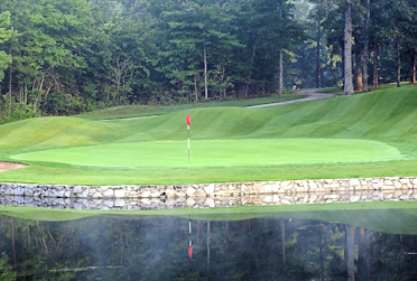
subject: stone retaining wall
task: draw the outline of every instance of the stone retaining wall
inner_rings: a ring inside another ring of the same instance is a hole
[[[269,195],[282,195],[293,196],[300,193],[322,193],[330,195],[335,192],[339,193],[344,192],[371,191],[412,190],[417,189],[417,177],[398,177],[394,178],[374,178],[352,179],[331,179],[264,182],[226,183],[191,185],[151,185],[135,186],[131,185],[115,186],[81,186],[59,185],[22,184],[16,183],[0,183],[0,196],[13,196],[43,198],[73,198],[106,199],[115,199],[128,198],[133,199],[146,198],[150,199],[155,198],[164,198],[168,199],[185,198],[224,198]]]
[[[13,196],[8,196],[0,197],[0,205],[11,206],[24,206],[63,209],[120,210],[139,210],[162,209],[197,208],[231,207],[242,206],[292,205],[305,204],[349,203],[360,202],[393,201],[417,201],[417,189],[394,189],[392,190],[365,190],[334,192],[329,193],[320,191],[316,192],[289,194],[277,194],[253,196],[233,197],[224,198],[210,197],[205,198],[201,197],[182,197],[167,199],[155,199],[145,198],[139,199],[127,198],[117,199],[111,198],[107,199],[77,198],[48,198]]]

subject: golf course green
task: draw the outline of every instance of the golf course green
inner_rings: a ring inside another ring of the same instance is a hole
[[[169,109],[166,113],[153,118],[107,122],[99,121],[89,113],[75,117],[53,117],[37,118],[6,124],[0,126],[0,160],[30,164],[27,168],[0,173],[0,182],[9,182],[61,184],[106,185],[133,184],[181,184],[299,179],[370,177],[383,176],[417,176],[417,87],[410,86],[397,89],[386,89],[370,93],[260,108],[246,108],[228,104],[216,103],[216,107]],[[187,132],[185,118],[188,111],[191,116],[191,162],[187,161]],[[106,119],[106,110],[94,115]],[[108,116],[118,118],[113,110]],[[152,115],[152,110],[146,109],[146,114]],[[129,111],[129,116],[133,116],[134,112]]]
[[[358,161],[371,161],[401,159],[401,154],[398,149],[383,143],[374,141],[351,140],[315,139],[282,139],[268,140],[263,139],[259,140],[198,140],[193,142],[192,159],[188,164],[187,153],[187,141],[142,142],[109,144],[65,149],[42,151],[20,154],[10,157],[15,160],[40,161],[53,162],[87,166],[125,168],[139,167],[144,168],[194,167],[239,166],[260,166],[309,163],[324,163]]]

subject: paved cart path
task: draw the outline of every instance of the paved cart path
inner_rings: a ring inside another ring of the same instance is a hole
[[[304,102],[313,100],[329,98],[335,97],[338,95],[332,94],[317,93],[315,89],[311,89],[309,90],[302,90],[298,92],[295,93],[299,94],[308,95],[308,97],[300,99],[282,102],[267,104],[256,105],[252,106],[248,106],[247,108],[260,108],[285,104],[289,104],[293,103]]]

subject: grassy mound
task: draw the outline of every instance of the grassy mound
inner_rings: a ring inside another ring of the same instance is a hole
[[[186,111],[174,112],[149,119],[107,122],[99,122],[81,118],[41,118],[17,122],[0,126],[0,160],[22,159],[31,166],[26,169],[0,173],[0,181],[31,182],[40,182],[54,184],[165,184],[315,178],[363,177],[380,176],[406,176],[417,175],[417,146],[415,142],[417,135],[417,87],[397,88],[366,94],[256,109],[232,107],[191,108],[193,149],[205,143],[211,143],[200,156],[211,161],[218,161],[214,166],[196,162],[196,167],[171,164],[176,160],[167,165],[149,165],[159,169],[141,169],[149,164],[145,162],[127,165],[122,163],[101,168],[97,163],[101,148],[121,149],[138,146],[144,148],[148,159],[162,150],[155,141],[175,141],[166,143],[170,152],[186,155],[186,147],[180,149],[178,145],[184,146],[187,135],[185,121]],[[286,159],[296,157],[297,161],[280,161],[277,155],[268,155],[268,144],[278,143],[276,139],[298,139],[298,147],[285,150],[298,152],[299,156],[287,155]],[[307,152],[321,152],[305,145],[315,142],[309,139],[327,140],[320,146],[329,150],[328,158],[308,161],[302,161]],[[213,158],[214,145],[227,145],[227,141],[206,142],[210,140],[221,140],[238,141],[233,148],[223,148],[223,150],[242,158],[234,163],[228,156],[221,160]],[[333,147],[329,144],[336,140],[341,142],[348,141],[352,145],[345,153],[336,141]],[[250,147],[260,144],[265,153],[259,157]],[[166,151],[154,161],[161,163],[165,162]],[[241,151],[246,149],[248,157],[243,157]],[[128,153],[131,158],[143,157]],[[248,158],[254,160],[238,165]],[[342,158],[357,155],[355,159]],[[96,151],[93,156],[87,154]],[[271,162],[264,162],[269,157]],[[78,156],[74,151],[81,152]]]

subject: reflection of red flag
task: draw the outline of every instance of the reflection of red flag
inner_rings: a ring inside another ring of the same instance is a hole
[[[189,125],[187,126],[191,126],[190,114],[188,113],[187,112],[186,123]]]
[[[193,247],[193,245],[190,245],[188,249],[188,254],[190,258],[191,259],[192,259]]]

